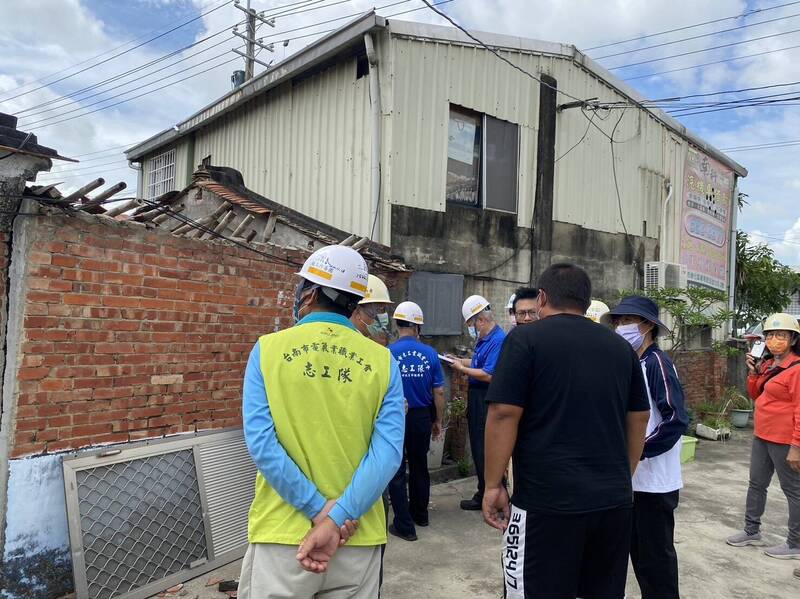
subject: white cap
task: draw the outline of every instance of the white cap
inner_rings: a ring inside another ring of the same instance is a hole
[[[396,320],[401,320],[420,325],[424,324],[423,312],[419,305],[410,301],[406,301],[399,304],[395,310],[393,317]]]
[[[609,312],[609,308],[604,302],[597,300],[592,300],[589,308],[586,313],[586,317],[598,323],[600,322],[602,317]]]
[[[479,295],[472,295],[466,299],[462,306],[462,315],[465,322],[490,306],[489,302],[483,297]]]
[[[388,289],[384,282],[381,279],[374,275],[370,274],[368,277],[368,281],[367,290],[364,299],[359,302],[359,304],[380,303],[385,303],[389,304],[393,303],[390,298]]]
[[[322,248],[314,252],[304,263],[298,275],[310,282],[326,287],[358,296],[363,298],[367,292],[368,280],[368,271],[366,263],[362,256],[355,250],[350,247],[337,245],[330,245]]]
[[[514,302],[516,298],[516,294],[512,294],[509,299],[507,304],[506,307],[507,310],[512,310],[514,307]]]

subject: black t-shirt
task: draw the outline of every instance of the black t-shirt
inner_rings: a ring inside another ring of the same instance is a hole
[[[514,480],[513,503],[522,509],[545,513],[583,513],[632,505],[631,475],[627,449],[626,414],[630,411],[645,411],[650,409],[639,359],[627,341],[609,329],[582,316],[559,314],[513,329],[506,340],[486,398],[486,402],[516,405],[524,409],[513,454]]]

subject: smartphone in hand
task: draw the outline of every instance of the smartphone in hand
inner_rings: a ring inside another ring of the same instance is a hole
[[[766,348],[765,341],[760,339],[755,341],[749,353],[753,357],[758,360],[762,358],[764,354]]]

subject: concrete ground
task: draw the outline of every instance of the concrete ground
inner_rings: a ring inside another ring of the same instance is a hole
[[[731,441],[724,443],[700,441],[697,448],[697,461],[684,466],[685,485],[677,514],[676,543],[680,561],[681,593],[685,598],[787,599],[800,597],[800,579],[793,578],[792,570],[800,565],[798,560],[783,561],[767,557],[757,547],[735,548],[726,545],[724,539],[741,528],[748,469],[751,431],[735,432]],[[479,513],[460,511],[457,503],[474,492],[475,478],[436,485],[432,488],[431,527],[418,529],[419,541],[410,543],[392,537],[387,549],[382,597],[389,599],[469,598],[498,598],[502,596],[502,581],[500,575],[500,534],[483,524]],[[770,544],[782,543],[786,530],[787,505],[776,479],[771,486],[763,532]],[[185,584],[185,597],[204,599],[225,599],[214,587],[203,586],[211,578],[229,579],[238,577],[240,561]],[[632,570],[629,575],[627,597],[631,599],[641,599]]]

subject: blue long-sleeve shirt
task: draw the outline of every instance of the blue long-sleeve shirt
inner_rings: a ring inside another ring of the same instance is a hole
[[[653,403],[661,416],[661,422],[646,436],[643,454],[643,458],[652,458],[660,455],[670,450],[680,439],[688,427],[688,417],[685,407],[685,399],[684,392],[673,363],[666,354],[655,345],[645,351],[641,358],[649,390]]]
[[[243,396],[243,421],[246,444],[254,462],[265,479],[285,501],[312,519],[323,509],[326,499],[291,458],[278,440],[261,371],[259,343],[256,343],[250,354],[245,373]],[[328,515],[340,526],[348,519],[356,519],[362,516],[378,499],[399,467],[402,455],[404,436],[404,419],[403,388],[397,362],[391,357],[390,383],[377,417],[368,450],[355,472],[349,484]],[[334,313],[311,313],[297,324],[316,322],[327,322],[355,328],[345,317]]]

